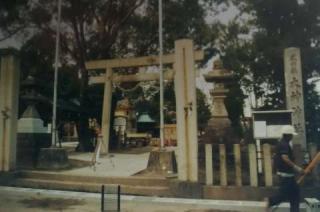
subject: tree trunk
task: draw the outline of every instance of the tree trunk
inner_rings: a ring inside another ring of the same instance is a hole
[[[83,68],[81,70],[81,74],[80,95],[80,110],[81,110],[79,118],[79,144],[76,149],[78,151],[92,151],[94,150],[94,146],[92,142],[90,141],[92,140],[89,129],[89,122],[88,124],[89,116],[91,114],[88,113],[87,108],[91,106],[89,105],[88,104],[88,92],[87,94],[88,88],[88,75],[87,71]],[[83,66],[84,67],[84,63]]]

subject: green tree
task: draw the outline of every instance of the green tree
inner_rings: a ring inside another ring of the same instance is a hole
[[[211,117],[210,105],[208,104],[206,95],[203,92],[203,91],[198,88],[197,88],[196,92],[197,98],[197,118],[198,128],[200,132],[205,130],[205,126],[206,127],[208,122]]]
[[[320,101],[318,96],[314,90],[314,86],[308,84],[306,81],[315,76],[319,75],[320,70],[319,53],[319,33],[320,28],[319,24],[320,6],[320,2],[316,0],[307,0],[302,3],[290,0],[279,1],[273,0],[260,1],[250,0],[233,1],[238,7],[241,12],[248,15],[248,20],[244,23],[238,23],[240,26],[248,28],[247,39],[239,39],[238,45],[234,45],[235,39],[226,40],[224,54],[224,58],[232,69],[240,72],[242,85],[253,91],[258,99],[260,98],[264,103],[262,108],[269,109],[274,109],[285,108],[283,53],[284,49],[288,47],[300,47],[302,55],[302,65],[305,97],[307,128],[307,136],[309,141],[312,141],[319,136],[319,117],[318,109]],[[234,35],[239,38],[240,32]],[[235,64],[231,61],[235,58]]]
[[[22,82],[28,76],[34,76],[38,82],[37,90],[44,98],[37,106],[42,118],[46,123],[50,121],[52,117],[51,115],[52,111],[53,81],[53,70],[52,61],[54,56],[51,49],[54,49],[54,41],[47,38],[48,37],[43,37],[43,34],[39,34],[34,36],[25,43],[21,48],[20,53]],[[74,66],[68,66],[64,64],[64,65],[60,67],[59,76],[59,84],[58,91],[59,95],[58,102],[59,121],[75,121],[79,118],[77,116],[71,119],[70,114],[73,110],[73,115],[79,113],[79,109],[76,104],[72,104],[71,100],[78,96],[78,92],[79,82],[77,74],[74,70]],[[24,110],[26,105],[22,105],[20,112],[21,114]]]
[[[151,54],[157,54],[158,44],[158,0],[132,0],[124,1],[102,0],[63,0],[62,5],[61,46],[61,65],[72,69],[82,78],[71,80],[79,86],[78,96],[82,110],[87,112],[81,115],[80,140],[82,149],[87,149],[86,141],[88,112],[92,109],[92,100],[91,96],[100,95],[102,90],[99,86],[88,88],[88,73],[85,67],[85,61],[89,60],[133,56],[139,56]],[[52,53],[55,37],[57,9],[56,1],[42,0],[38,1],[30,0],[20,0],[15,4],[8,0],[4,0],[5,4],[0,5],[0,10],[5,12],[0,14],[0,29],[5,38],[15,35],[29,33],[29,36],[23,36],[28,40],[33,40],[34,49],[42,49],[42,45],[46,46],[47,51],[52,51],[45,55],[39,55],[40,61],[36,61],[37,66],[43,60],[48,64],[40,66],[50,66],[48,70],[52,71],[53,58]],[[192,0],[185,0],[181,1],[169,0],[164,2],[164,33],[165,53],[173,52],[174,40],[181,38],[189,38],[194,40],[197,48],[207,48],[212,55],[215,51],[214,45],[218,34],[214,28],[207,25],[205,21],[208,5],[213,5],[217,1],[209,0],[202,1]],[[38,38],[42,42],[36,42]],[[49,42],[44,44],[45,39]],[[100,112],[96,109],[94,113]]]
[[[25,17],[28,6],[27,4],[28,0],[14,0],[16,1],[8,0],[2,0],[0,3],[0,42],[12,37],[16,35],[24,30],[28,24],[28,20]]]
[[[246,97],[243,93],[242,89],[240,87],[239,83],[234,83],[228,86],[229,91],[225,100],[226,110],[227,108],[229,118],[231,122],[232,127],[234,128],[237,134],[241,137],[243,136],[243,131],[242,126],[241,119],[244,118],[244,114],[243,110],[244,100]]]
[[[136,9],[144,3],[144,0],[115,1],[107,0],[97,0],[93,1],[83,0],[79,1],[69,0],[63,1],[62,8],[61,40],[62,64],[70,65],[74,64],[74,70],[78,70],[81,77],[79,85],[80,89],[79,95],[82,112],[89,108],[88,92],[88,73],[85,67],[85,61],[90,59],[109,58],[113,55],[114,50],[112,49],[117,40],[120,29],[132,14],[136,12]],[[27,32],[32,29],[36,33],[31,36],[46,37],[48,41],[52,41],[55,37],[56,17],[57,13],[56,6],[56,1],[43,0],[39,1],[19,1],[19,5],[5,1],[5,4],[0,7],[3,11],[0,21],[0,30],[7,38],[19,32]],[[87,140],[88,133],[87,128],[87,113],[82,113],[80,121],[80,149],[88,149]],[[40,44],[35,42],[37,48],[41,48]],[[12,24],[8,26],[6,21],[11,21]],[[49,63],[53,63],[52,59]]]
[[[165,118],[165,123],[169,124],[174,123],[176,123],[176,113],[175,115],[176,107],[176,103],[174,87],[174,83],[167,83],[164,90],[164,102],[165,112],[164,110]],[[207,101],[207,98],[203,91],[198,88],[196,89],[197,101],[197,118],[198,128],[201,132],[202,131],[204,130],[206,126],[208,121],[211,117],[210,107]],[[152,115],[155,119],[155,120],[159,121],[160,117],[159,116],[159,107],[160,103],[159,102],[160,98],[159,97],[159,93],[156,93],[151,99],[151,101],[149,101],[150,107],[149,107]]]

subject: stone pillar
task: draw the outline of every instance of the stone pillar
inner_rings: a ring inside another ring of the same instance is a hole
[[[106,70],[106,79],[104,87],[104,92],[103,107],[102,122],[101,126],[102,130],[103,141],[101,151],[102,154],[107,154],[109,151],[109,147],[110,127],[111,112],[112,94],[112,70],[111,68]]]
[[[250,185],[256,187],[258,186],[258,178],[257,165],[257,161],[256,148],[254,144],[249,144],[248,147],[249,153],[248,151],[249,157],[249,161],[250,179]]]
[[[17,128],[17,150],[16,152],[17,166],[21,167],[25,167],[36,166],[38,160],[38,156],[41,148],[49,148],[51,145],[51,135],[48,131],[48,128],[43,126],[43,121],[34,105],[35,104],[30,104],[24,112],[21,117],[18,121]],[[20,85],[20,87],[23,87],[23,81]]]
[[[206,185],[212,185],[213,183],[213,165],[212,158],[213,160],[212,155],[212,144],[205,144],[205,157],[206,161],[205,165],[206,169]]]
[[[19,61],[17,58],[17,51],[9,49],[4,50],[0,51],[1,60],[0,75],[0,141],[0,171],[7,171],[14,170],[16,165],[16,151],[17,129],[18,107],[19,79],[20,75],[19,68]]]
[[[306,149],[306,139],[305,120],[304,103],[303,84],[301,63],[300,48],[286,48],[284,51],[284,61],[285,77],[286,95],[286,99],[287,109],[293,110],[292,123],[296,130],[298,135],[293,137],[293,145],[301,145],[302,149]]]
[[[224,144],[219,144],[219,148],[220,164],[220,185],[223,186],[227,186],[227,167],[226,148]]]
[[[175,75],[176,108],[177,118],[177,135],[178,157],[178,176],[179,180],[197,182],[198,180],[198,150],[197,127],[197,113],[196,90],[195,76],[193,44],[192,40],[183,39],[185,40],[179,40],[175,42],[175,61],[174,65]]]
[[[264,170],[265,182],[265,186],[272,186],[273,184],[273,180],[272,165],[272,161],[271,148],[270,144],[264,144],[263,147],[263,152]]]
[[[234,150],[235,166],[235,181],[236,186],[242,186],[242,171],[241,154],[241,149],[240,144],[234,144]]]

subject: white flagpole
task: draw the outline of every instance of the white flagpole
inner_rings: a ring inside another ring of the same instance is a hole
[[[55,146],[56,146],[56,126],[57,100],[57,92],[58,78],[58,74],[59,56],[60,36],[60,30],[61,12],[61,0],[58,0],[58,16],[56,32],[56,37],[55,56],[55,61],[54,80],[54,87],[53,106],[52,127],[52,145]]]
[[[159,43],[159,56],[160,76],[160,149],[164,149],[164,106],[163,102],[164,98],[163,91],[164,88],[163,83],[164,79],[163,78],[163,17],[162,4],[162,0],[159,0]]]

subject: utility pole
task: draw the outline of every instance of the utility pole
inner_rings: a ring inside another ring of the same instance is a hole
[[[162,0],[159,0],[159,44],[159,58],[160,78],[160,149],[163,150],[164,148],[164,97],[163,92],[164,94],[164,87],[163,83],[164,79],[163,72],[163,15],[162,4]]]
[[[53,106],[52,127],[52,145],[55,146],[56,146],[56,126],[57,108],[57,94],[58,78],[58,74],[59,56],[60,36],[60,30],[61,12],[61,0],[58,0],[58,16],[56,32],[56,37],[55,56],[55,61],[54,80],[54,87]]]

